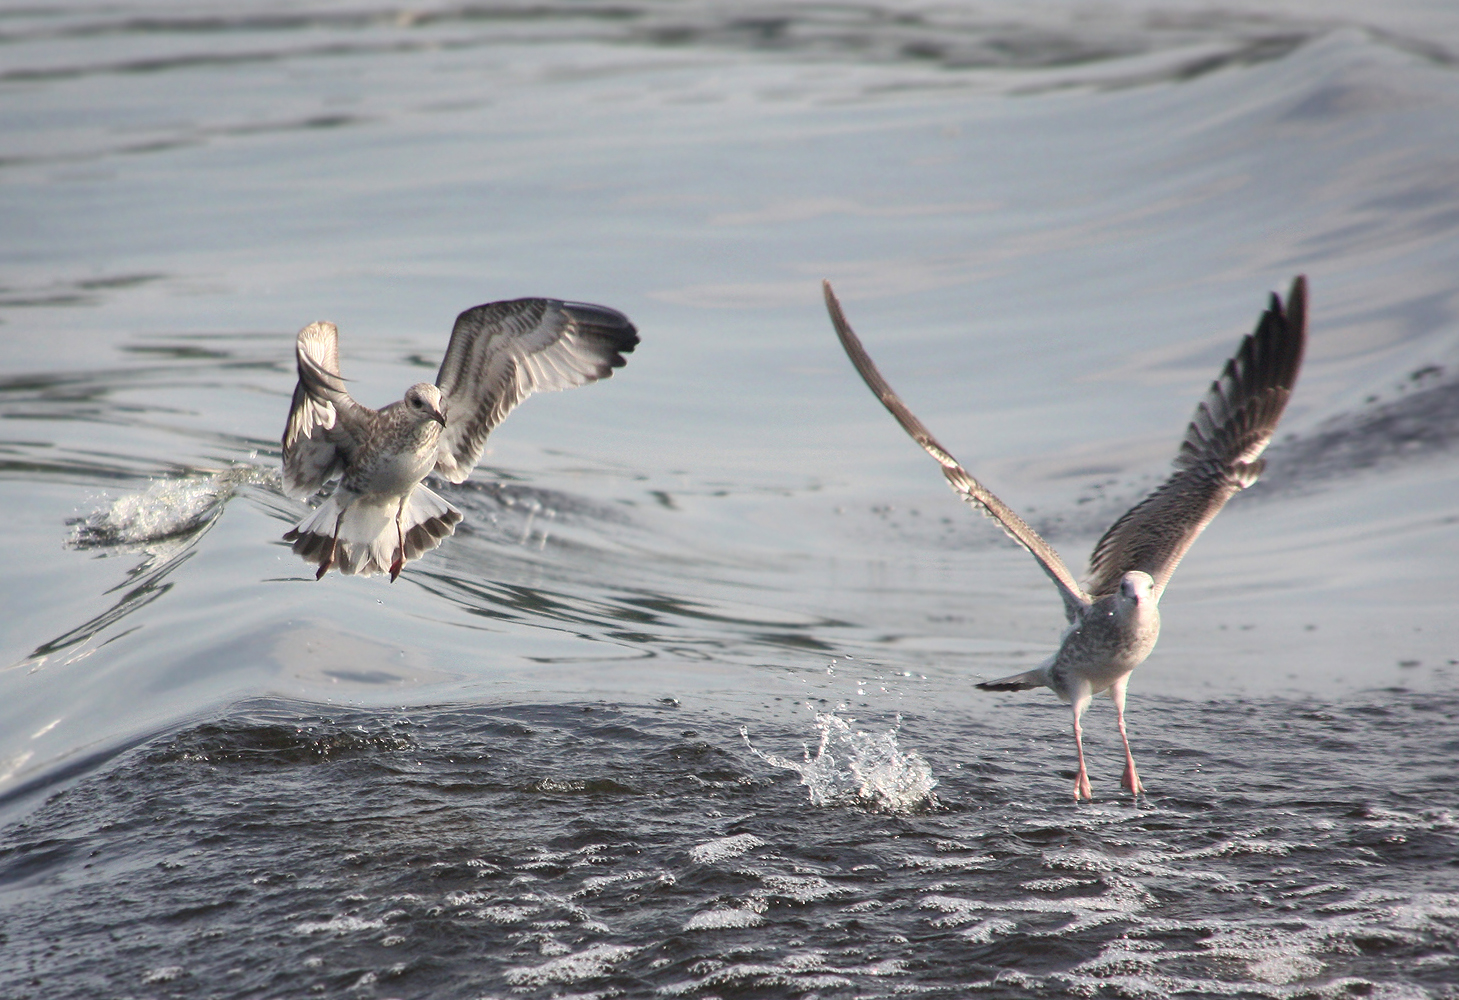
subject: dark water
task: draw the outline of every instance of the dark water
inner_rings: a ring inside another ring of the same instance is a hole
[[[1091,748],[1101,802],[1073,807],[1062,711],[1009,702],[992,725],[931,716],[904,719],[898,736],[940,762],[935,801],[896,815],[858,802],[853,788],[815,810],[794,773],[769,769],[746,748],[729,713],[686,713],[678,705],[455,705],[394,712],[320,714],[304,704],[253,704],[128,750],[6,832],[0,855],[7,901],[5,945],[12,997],[165,996],[797,996],[820,995],[1346,996],[1451,995],[1459,931],[1459,800],[1452,782],[1459,700],[1392,692],[1338,701],[1146,701],[1143,743],[1152,796],[1137,807],[1112,793],[1119,743],[1107,737]],[[787,749],[805,734],[747,720],[753,745]]]
[[[1459,742],[1459,512],[1459,18],[1438,6],[1282,3],[1253,11],[1168,4],[1080,7],[661,3],[480,6],[226,5],[200,1],[0,9],[0,495],[7,568],[0,589],[0,997],[1098,996],[1459,997],[1455,760]],[[1150,796],[1137,805],[1118,792],[1119,740],[1103,701],[1086,717],[1095,803],[1074,806],[1067,710],[1044,692],[988,697],[971,683],[1038,663],[1063,627],[1058,600],[1029,557],[964,508],[853,375],[826,321],[817,282],[829,276],[888,379],[968,467],[1051,537],[1073,567],[1110,521],[1163,478],[1193,404],[1273,290],[1302,271],[1313,286],[1311,350],[1262,482],[1235,500],[1194,546],[1162,601],[1162,643],[1131,680],[1130,734]],[[459,532],[394,583],[313,576],[279,538],[307,509],[279,493],[276,469],[298,327],[335,320],[353,395],[378,406],[435,369],[455,313],[478,302],[531,294],[604,302],[633,317],[644,343],[609,382],[527,401],[500,429],[472,480],[440,490],[467,514]]]

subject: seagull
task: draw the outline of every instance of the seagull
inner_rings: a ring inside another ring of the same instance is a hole
[[[1030,552],[1061,593],[1068,623],[1057,651],[1034,670],[977,684],[981,690],[1002,691],[1047,687],[1071,705],[1078,766],[1074,790],[1075,801],[1092,798],[1082,745],[1081,716],[1095,694],[1107,691],[1114,707],[1127,762],[1121,784],[1134,796],[1144,792],[1130,749],[1124,715],[1128,678],[1154,648],[1160,631],[1159,600],[1178,563],[1200,533],[1234,494],[1254,483],[1265,465],[1261,457],[1294,388],[1306,344],[1306,276],[1296,276],[1284,304],[1275,293],[1252,333],[1246,336],[1201,400],[1174,461],[1175,471],[1166,481],[1117,520],[1095,546],[1083,589],[1050,544],[960,465],[911,412],[882,377],[848,323],[829,281],[822,283],[826,305],[842,345],[862,378],[909,435],[942,465],[944,476],[965,501],[994,519],[1012,539]]]
[[[308,499],[336,474],[340,480],[320,506],[283,537],[305,561],[318,564],[317,580],[335,566],[345,575],[388,572],[393,583],[405,563],[438,546],[463,518],[460,511],[421,483],[433,471],[455,484],[466,480],[480,457],[489,433],[529,394],[578,386],[610,376],[639,342],[635,326],[620,312],[603,306],[541,298],[525,298],[478,305],[459,314],[435,383],[418,383],[407,389],[402,400],[376,410],[357,403],[349,395],[339,371],[338,330],[332,322],[315,322],[301,329],[295,342],[298,378],[283,439],[283,489],[291,498]]]

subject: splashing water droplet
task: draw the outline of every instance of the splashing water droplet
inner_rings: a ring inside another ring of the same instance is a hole
[[[853,730],[849,722],[832,713],[821,713],[808,706],[815,716],[815,725],[821,736],[813,756],[808,745],[800,762],[759,750],[749,740],[747,728],[741,727],[741,734],[751,752],[773,766],[799,773],[815,807],[854,802],[881,812],[904,813],[937,805],[933,790],[938,783],[925,759],[915,751],[904,750],[896,743],[901,717],[891,729],[880,733]]]

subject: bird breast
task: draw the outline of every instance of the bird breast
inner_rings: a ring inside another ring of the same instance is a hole
[[[435,463],[435,455],[440,425],[431,420],[420,423],[398,423],[379,437],[370,451],[359,456],[344,485],[361,495],[379,498],[396,498],[405,496],[431,472]]]
[[[1117,593],[1096,601],[1067,632],[1052,666],[1052,674],[1056,680],[1078,676],[1090,684],[1094,692],[1098,693],[1129,673],[1147,657],[1158,639],[1160,624],[1159,612],[1153,600],[1146,598],[1134,600]]]

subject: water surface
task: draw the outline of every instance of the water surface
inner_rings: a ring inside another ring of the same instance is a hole
[[[9,556],[0,665],[0,992],[8,996],[348,996],[1451,995],[1455,972],[1456,496],[1459,30],[1444,10],[1286,4],[1253,13],[1154,4],[1079,8],[662,4],[392,8],[343,3],[247,9],[201,2],[16,8],[0,14],[0,418],[0,472]],[[971,683],[1036,664],[1058,640],[1061,607],[1033,561],[961,504],[855,377],[825,320],[817,283],[829,276],[886,376],[950,448],[1078,565],[1103,528],[1163,477],[1195,401],[1274,291],[1301,271],[1313,285],[1312,347],[1263,481],[1232,503],[1189,554],[1162,603],[1163,642],[1132,680],[1130,721],[1149,801],[1117,795],[1118,737],[1102,701],[1086,723],[1096,803],[1074,807],[1067,709],[1044,692],[988,697]],[[609,382],[529,401],[503,425],[471,481],[444,490],[467,522],[397,582],[313,576],[279,539],[305,508],[281,496],[275,472],[299,326],[334,320],[354,396],[380,406],[435,369],[457,311],[529,293],[603,302],[633,317],[644,343]]]

